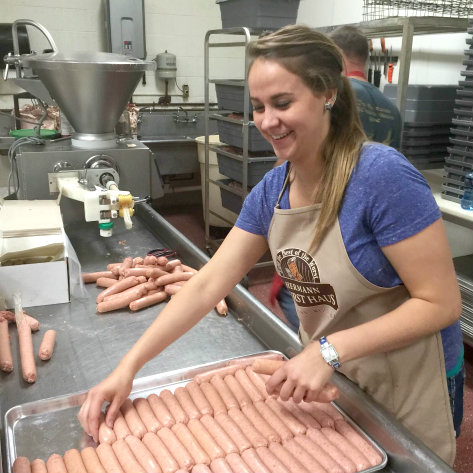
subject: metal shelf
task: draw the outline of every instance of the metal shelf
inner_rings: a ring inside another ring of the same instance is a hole
[[[412,51],[413,36],[430,34],[467,32],[469,18],[455,18],[432,16],[413,16],[411,17],[395,17],[350,24],[357,27],[369,38],[386,37],[397,37],[402,36],[402,40],[401,49],[399,57],[399,72],[397,96],[397,105],[402,117],[404,117]],[[330,32],[340,25],[316,28],[319,31],[326,33]]]

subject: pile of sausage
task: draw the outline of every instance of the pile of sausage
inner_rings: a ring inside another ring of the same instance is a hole
[[[193,380],[171,392],[168,388],[148,396],[125,401],[112,430],[102,420],[99,431],[99,444],[97,448],[88,447],[81,450],[71,449],[62,456],[53,453],[46,462],[37,459],[30,463],[26,457],[17,457],[13,469],[14,473],[258,473],[354,473],[382,465],[382,457],[379,451],[353,428],[339,411],[329,403],[304,403],[285,402],[268,395],[265,388],[265,377],[253,369],[254,356],[234,360],[225,367],[199,374]]]
[[[184,264],[178,259],[170,260],[163,256],[159,257],[148,255],[144,257],[126,257],[121,263],[112,263],[107,265],[106,271],[87,273],[82,274],[83,282],[88,283],[95,282],[97,286],[105,288],[97,297],[97,312],[102,313],[128,307],[132,312],[162,302],[169,296],[176,294],[189,279],[198,271]],[[222,315],[226,315],[228,309],[223,299],[216,307],[217,312]]]
[[[23,311],[21,317],[17,319],[14,313],[3,309],[0,313],[0,370],[9,373],[13,371],[13,358],[11,349],[10,336],[8,326],[8,322],[16,322],[21,363],[23,378],[27,383],[34,383],[37,378],[37,373],[33,345],[32,332],[38,331],[40,324],[36,319],[28,315]],[[47,330],[43,337],[38,352],[38,358],[44,361],[49,360],[52,355],[56,337],[56,330]]]

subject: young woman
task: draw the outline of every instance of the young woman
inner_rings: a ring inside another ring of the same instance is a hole
[[[460,293],[440,212],[424,179],[407,160],[393,149],[380,144],[366,143],[348,80],[342,75],[343,61],[339,49],[325,36],[304,26],[289,26],[251,43],[249,51],[252,61],[248,77],[255,124],[274,149],[277,156],[287,162],[269,172],[248,196],[236,224],[211,260],[175,296],[107,378],[89,392],[78,416],[86,432],[97,438],[99,413],[104,402],[110,402],[106,422],[112,424],[123,401],[129,395],[135,374],[147,362],[194,325],[239,282],[269,247],[277,270],[293,295],[301,323],[300,337],[305,349],[291,359],[267,381],[267,390],[286,400],[291,396],[296,402],[316,400],[336,368],[372,396],[448,463],[454,464],[455,440],[449,403],[442,343],[439,331],[457,321],[461,311]],[[455,352],[461,344],[461,332],[451,336]]]

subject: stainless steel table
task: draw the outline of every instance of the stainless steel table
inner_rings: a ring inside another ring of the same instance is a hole
[[[38,380],[31,386],[22,380],[21,369],[16,361],[13,374],[0,373],[0,409],[2,417],[2,447],[4,472],[11,472],[5,458],[5,441],[3,433],[6,412],[14,406],[67,394],[83,392],[103,379],[116,365],[122,356],[158,314],[163,305],[153,307],[134,313],[124,310],[97,315],[95,299],[99,291],[94,285],[87,285],[85,297],[73,298],[70,303],[31,308],[29,312],[41,322],[41,332],[53,327],[57,332],[57,343],[53,357],[49,362],[41,362],[38,367]],[[138,372],[137,378],[272,349],[279,351],[290,357],[300,351],[301,347],[295,334],[270,311],[241,286],[237,286],[227,299],[231,315],[222,319],[213,310],[192,329]],[[67,226],[66,231],[79,258],[83,271],[103,270],[107,263],[120,261],[126,256],[144,256],[147,251],[160,247],[168,247],[177,250],[179,258],[197,269],[207,262],[208,257],[146,204],[138,204],[132,231],[118,229],[111,238],[99,238],[96,223],[82,223]],[[373,402],[351,382],[337,373],[333,380],[341,391],[341,397],[337,403],[371,436],[387,451],[389,459],[387,467],[382,471],[409,472],[453,472],[443,462],[414,438],[388,414]],[[81,431],[75,415],[66,420],[71,430]],[[67,449],[80,447],[69,444],[51,446],[51,450],[61,453]],[[12,349],[15,360],[19,359],[17,341],[12,336]],[[35,350],[42,338],[34,334]],[[17,454],[29,455],[26,451]]]

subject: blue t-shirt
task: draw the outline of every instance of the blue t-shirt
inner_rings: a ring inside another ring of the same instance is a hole
[[[344,243],[351,262],[360,273],[373,284],[383,287],[392,287],[402,284],[401,279],[383,253],[381,247],[396,243],[416,234],[440,218],[441,214],[430,189],[420,172],[401,154],[392,148],[378,143],[368,143],[362,149],[359,160],[347,185],[339,214],[339,223]],[[249,232],[267,237],[275,206],[285,178],[287,162],[268,172],[247,196],[235,225],[239,228]],[[459,321],[441,331],[448,375],[457,368],[457,363],[462,361],[463,341]],[[281,198],[280,205],[281,209],[289,209],[289,191],[287,187]]]

